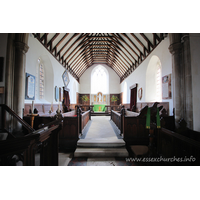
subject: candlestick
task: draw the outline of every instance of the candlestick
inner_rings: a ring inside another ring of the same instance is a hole
[[[60,101],[58,105],[59,112],[60,114]]]
[[[32,113],[34,113],[34,101],[32,101]]]
[[[51,109],[49,110],[53,111],[53,101],[51,104]]]
[[[43,111],[43,113],[45,113],[44,104],[42,105]]]

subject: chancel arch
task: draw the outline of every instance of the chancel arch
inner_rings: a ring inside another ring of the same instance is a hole
[[[153,101],[161,102],[162,100],[162,84],[161,80],[162,72],[161,62],[158,56],[153,55],[150,60],[147,67],[146,74],[146,90],[145,101],[148,102],[155,102]]]

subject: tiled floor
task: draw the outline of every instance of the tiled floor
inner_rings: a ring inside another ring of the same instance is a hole
[[[73,157],[73,153],[59,153],[59,166],[137,166],[137,164],[133,162],[130,162],[126,161],[126,158],[75,158]]]

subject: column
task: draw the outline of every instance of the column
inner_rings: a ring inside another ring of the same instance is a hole
[[[24,43],[20,41],[15,41],[15,60],[14,79],[14,110],[22,119],[25,95],[25,72],[26,66],[25,68],[26,62],[26,55],[25,55],[28,50],[29,47]],[[22,126],[18,125],[14,128],[17,129],[18,129]]]
[[[184,74],[184,78],[182,84],[184,84],[184,97],[185,95],[184,102],[184,119],[186,120],[188,128],[193,129],[193,104],[192,85],[192,80],[191,61],[191,56],[189,34],[187,33],[183,33],[182,36],[181,41],[183,45],[183,58]]]
[[[169,52],[172,53],[172,68],[173,72],[172,76],[173,86],[173,102],[175,110],[175,116],[176,126],[178,126],[177,122],[182,118],[187,122],[187,127],[191,129],[193,129],[193,110],[192,101],[193,103],[192,96],[192,82],[191,65],[190,44],[189,38],[189,34],[185,33],[183,34],[169,34],[170,40]]]
[[[172,74],[173,92],[173,103],[175,110],[175,116],[176,128],[178,125],[177,121],[184,117],[183,112],[184,107],[183,98],[183,85],[181,85],[182,79],[183,70],[182,61],[182,49],[181,38],[181,34],[175,34],[171,33],[173,34],[169,34],[170,42],[169,50],[172,55]]]
[[[12,109],[13,109],[13,99],[14,89],[14,65],[15,53],[15,49],[13,45],[14,37],[15,39],[15,35],[14,33],[10,33],[8,34],[7,49],[6,61],[5,76],[5,104],[8,106]]]

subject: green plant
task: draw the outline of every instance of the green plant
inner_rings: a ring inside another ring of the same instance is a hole
[[[87,95],[85,95],[80,98],[85,102],[89,101],[89,99]]]
[[[111,102],[115,102],[116,101],[120,99],[118,97],[113,95],[111,98]]]

